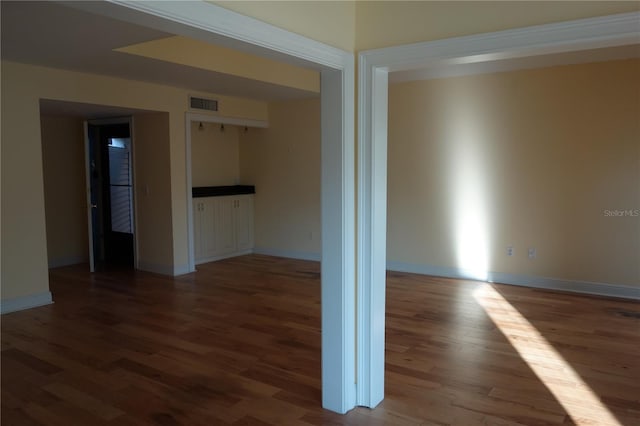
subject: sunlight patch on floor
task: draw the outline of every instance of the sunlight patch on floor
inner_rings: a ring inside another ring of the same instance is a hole
[[[562,406],[576,425],[603,425],[622,426],[603,404],[599,398],[566,361],[527,319],[490,285],[486,283],[474,291],[474,297],[522,358],[545,386]]]

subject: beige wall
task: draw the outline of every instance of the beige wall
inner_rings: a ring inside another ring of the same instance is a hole
[[[86,200],[83,123],[80,118],[60,116],[40,116],[42,140],[43,175],[45,202],[48,267],[56,267],[88,261],[87,209]]]
[[[234,185],[238,184],[240,176],[239,161],[239,127],[225,124],[223,132],[220,124],[203,122],[200,130],[200,122],[191,122],[192,187]]]
[[[180,89],[101,76],[2,62],[2,270],[0,275],[3,299],[45,292],[48,288],[44,196],[38,100],[44,98],[164,111],[169,112],[170,168],[165,172],[170,174],[171,212],[157,212],[171,217],[173,266],[179,269],[187,264],[187,237],[184,126],[187,92]],[[532,4],[498,2],[485,4],[469,3],[422,3],[408,5],[342,2],[227,2],[223,6],[289,30],[349,51],[500,29],[637,10],[639,3],[581,2],[539,2]],[[268,111],[263,103],[218,96],[221,115],[266,120]]]
[[[149,244],[162,247],[174,257],[167,267],[182,270],[187,268],[187,240],[185,156],[185,114],[189,92],[181,89],[102,76],[6,62],[2,62],[2,219],[2,298],[12,298],[48,292],[48,278],[44,196],[39,99],[50,99],[169,112],[169,163],[163,163],[162,173],[169,178],[170,186],[159,189],[170,196],[170,209],[153,212],[170,223],[170,232],[153,234],[159,240]],[[267,105],[261,102],[216,95],[220,103],[220,115],[261,120],[267,120]],[[162,239],[170,235],[173,240]]]
[[[29,81],[11,78],[11,69],[3,62],[1,75],[2,81],[2,119],[1,134],[2,138],[1,177],[1,236],[1,296],[3,300],[48,292],[48,274],[42,158],[42,152],[40,138],[40,115],[38,99],[32,92]]]
[[[88,261],[88,250],[84,158],[83,120],[75,117],[55,116],[41,116],[43,171],[49,267]],[[169,113],[147,113],[134,115],[133,138],[136,209],[137,260],[141,268],[170,273],[173,262],[171,216],[165,213],[171,211],[170,176],[166,171],[170,169],[169,147]]]
[[[356,50],[363,50],[391,46],[508,29],[640,10],[640,2],[588,1],[422,1],[357,1],[356,6]]]
[[[240,135],[240,162],[241,184],[255,184],[255,246],[259,249],[268,249],[272,251],[302,255],[310,254],[318,255],[320,251],[320,103],[318,98],[299,101],[286,101],[269,104],[269,129],[249,129],[248,133]]]
[[[640,60],[626,60],[496,74],[396,84],[390,86],[389,99],[388,257],[390,261],[547,277],[640,286],[640,217],[606,217],[605,210],[640,209],[640,79]],[[528,247],[537,248],[537,258],[529,261],[527,254]],[[515,256],[507,257],[505,248],[511,244],[515,249]]]
[[[171,268],[173,264],[173,231],[171,215],[166,213],[171,212],[171,194],[169,190],[171,183],[171,177],[168,171],[171,163],[170,154],[170,123],[169,112],[135,114],[133,118],[133,134],[135,202],[135,208],[137,251],[137,261],[140,269],[162,272],[169,274],[173,272]]]

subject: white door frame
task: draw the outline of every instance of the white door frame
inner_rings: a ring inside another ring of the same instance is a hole
[[[88,131],[88,120],[83,120],[84,140],[84,150],[85,172],[85,193],[86,203],[87,221],[89,260],[90,272],[95,272],[95,263],[93,237],[93,217],[92,210],[93,208],[91,188],[91,170],[90,147],[90,141]]]
[[[359,53],[358,170],[358,277],[357,288],[358,376],[357,405],[375,407],[384,397],[384,367],[386,228],[387,118],[388,72],[412,70],[433,66],[464,64],[575,51],[640,43],[640,13],[621,14],[517,29],[365,51]]]
[[[242,51],[262,54],[277,60],[310,66],[321,71],[322,219],[322,260],[321,271],[322,293],[322,405],[329,410],[344,413],[354,407],[356,398],[355,367],[356,363],[355,304],[355,186],[354,88],[355,67],[353,54],[321,43],[203,1],[178,2],[115,0],[96,3],[68,3],[73,7],[176,34],[192,37]],[[190,208],[187,204],[189,197],[185,196],[185,213]]]

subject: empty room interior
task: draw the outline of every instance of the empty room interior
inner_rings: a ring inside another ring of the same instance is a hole
[[[640,2],[280,2],[1,2],[2,70],[1,423],[9,425],[383,425],[640,425]]]

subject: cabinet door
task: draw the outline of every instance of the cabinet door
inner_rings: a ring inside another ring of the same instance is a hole
[[[193,199],[193,206],[194,228],[194,254],[196,262],[204,257],[204,253],[202,241],[203,225],[202,220],[203,216],[201,213],[201,199]]]
[[[215,229],[214,225],[216,213],[215,207],[215,199],[212,197],[200,198],[201,208],[200,213],[201,219],[200,217],[201,222],[200,235],[202,250],[202,254],[201,258],[205,258],[213,256],[215,253],[216,242],[215,235]]]
[[[231,253],[236,251],[234,221],[234,197],[228,197],[214,197],[216,207],[215,212],[214,232],[215,236],[215,251],[212,255],[221,255]]]
[[[238,252],[239,251],[245,250],[253,248],[253,195],[242,195],[236,197],[235,220],[236,242]]]

